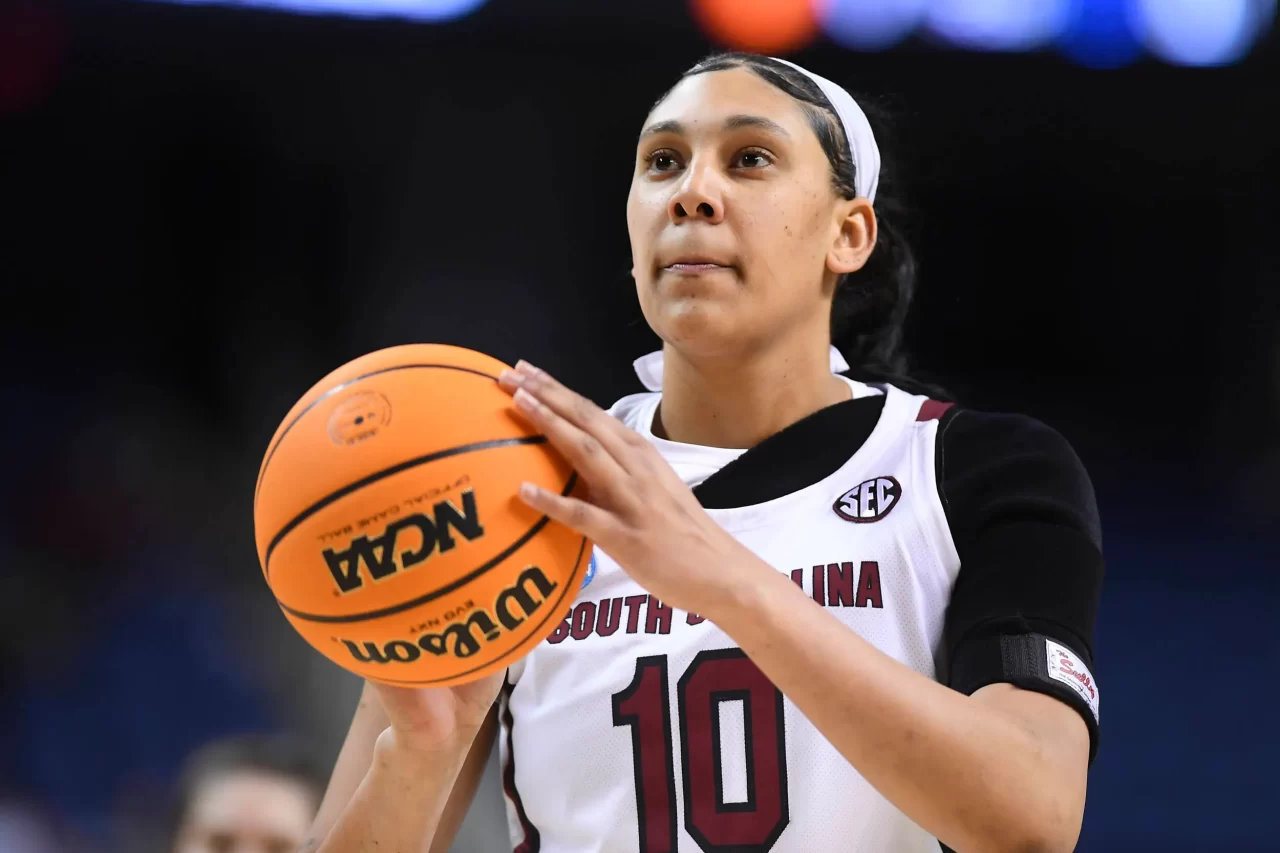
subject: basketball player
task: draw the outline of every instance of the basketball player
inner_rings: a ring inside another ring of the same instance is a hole
[[[589,503],[524,487],[524,501],[596,542],[594,568],[562,626],[505,675],[446,691],[367,686],[314,829],[313,847],[333,852],[446,850],[496,734],[499,739],[513,844],[520,853],[719,851],[881,853],[1070,851],[1080,833],[1089,765],[1098,743],[1098,693],[1091,673],[1093,624],[1102,571],[1098,517],[1089,479],[1064,438],[1030,418],[968,411],[909,390],[897,344],[912,285],[912,257],[893,225],[874,134],[861,109],[843,88],[788,63],[732,53],[696,65],[655,105],[640,133],[627,212],[638,300],[664,347],[635,365],[649,392],[626,397],[607,413],[523,362],[500,380],[519,410],[562,451],[591,486]]]

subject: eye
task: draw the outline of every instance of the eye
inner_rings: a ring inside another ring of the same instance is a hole
[[[670,172],[678,168],[679,164],[676,153],[668,149],[661,149],[646,156],[644,159],[648,166],[649,171],[660,173]]]
[[[752,169],[761,168],[772,164],[773,160],[770,154],[762,149],[745,149],[737,154],[734,161],[735,168]]]

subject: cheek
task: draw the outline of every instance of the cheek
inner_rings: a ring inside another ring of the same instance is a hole
[[[831,216],[824,197],[812,196],[800,200],[793,210],[793,216],[786,224],[787,232],[786,236],[787,250],[797,273],[803,271],[806,279],[818,284],[822,281],[826,262],[826,256],[831,246]]]
[[[743,228],[752,261],[748,283],[750,298],[744,308],[751,317],[743,319],[756,329],[775,329],[780,325],[789,325],[811,317],[822,303],[821,284],[825,253],[820,250],[823,238],[820,218],[814,216],[812,204],[798,194],[787,193],[774,196],[772,204],[758,208]]]
[[[648,260],[652,255],[654,237],[660,232],[665,214],[665,206],[655,194],[633,184],[627,203],[627,224],[632,253],[633,261],[637,268],[643,267],[647,276]]]
[[[792,288],[801,281],[820,278],[825,251],[822,244],[824,218],[816,213],[814,201],[792,193],[779,193],[768,197],[767,202],[749,213],[744,219],[743,231],[756,263],[752,268],[759,272],[760,287],[769,289],[768,298],[784,300],[793,297]]]

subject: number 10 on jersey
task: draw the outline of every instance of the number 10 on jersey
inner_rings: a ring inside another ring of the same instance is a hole
[[[705,853],[763,853],[770,850],[789,822],[783,695],[739,648],[700,651],[677,682],[678,725],[682,763],[682,787],[685,830]],[[639,833],[639,853],[677,853],[677,815],[667,655],[638,657],[632,684],[612,697],[613,725],[631,728]],[[742,701],[746,763],[746,801],[725,802],[719,705],[733,701]]]

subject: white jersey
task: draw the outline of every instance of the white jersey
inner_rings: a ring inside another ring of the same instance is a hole
[[[502,710],[501,753],[512,843],[518,853],[683,853],[702,850],[789,853],[938,853],[939,842],[879,794],[711,621],[666,606],[646,593],[607,554],[596,549],[594,570],[561,627],[509,672]],[[822,607],[883,652],[932,679],[942,639],[944,614],[960,566],[935,479],[936,404],[888,385],[878,390],[848,380],[856,396],[886,393],[882,414],[871,435],[843,466],[817,483],[763,504],[707,511],[725,530],[804,589]],[[654,437],[650,428],[661,394],[651,393],[624,397],[610,413],[652,441],[686,483],[694,486],[743,452],[677,444]]]

